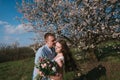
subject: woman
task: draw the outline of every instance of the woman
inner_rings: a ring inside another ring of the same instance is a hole
[[[55,58],[54,57],[54,61],[56,61],[56,63],[57,63],[59,67],[58,72],[58,74],[54,76],[50,76],[51,80],[63,80],[63,69],[64,67],[62,66],[65,66],[65,70],[66,72],[71,70],[78,69],[75,67],[77,67],[73,59],[69,49],[65,41],[63,40],[58,40],[56,43],[55,50],[57,54]]]

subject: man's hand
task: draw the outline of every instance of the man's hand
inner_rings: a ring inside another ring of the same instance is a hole
[[[41,71],[40,72],[38,68],[37,71],[38,72],[40,76],[44,76],[42,72]]]

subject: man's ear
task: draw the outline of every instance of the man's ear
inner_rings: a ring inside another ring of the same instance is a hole
[[[45,39],[45,43],[47,43],[47,39]]]
[[[45,40],[45,43],[47,43],[47,40]]]

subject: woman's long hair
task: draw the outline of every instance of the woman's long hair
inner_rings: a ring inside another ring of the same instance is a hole
[[[61,40],[56,41],[60,43],[62,47],[62,51],[64,58],[65,70],[66,72],[70,71],[74,71],[77,70],[77,66],[73,58],[70,50],[68,46],[69,45],[67,45],[65,40],[59,39]]]

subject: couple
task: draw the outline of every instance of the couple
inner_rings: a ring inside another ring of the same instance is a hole
[[[47,78],[41,79],[44,80],[63,80],[63,66],[65,66],[65,71],[69,71],[70,70],[75,69],[76,66],[71,54],[70,53],[69,49],[65,41],[64,40],[60,40],[56,41],[55,36],[54,34],[50,33],[46,33],[44,36],[45,41],[45,45],[44,45],[40,48],[38,50],[35,56],[35,63],[36,65],[40,57],[46,57],[51,60],[54,60],[58,65],[59,66],[58,75],[52,76],[51,75],[49,79]],[[42,75],[40,71],[35,67],[34,66],[33,76],[33,80],[34,80],[34,79],[38,74],[41,75]]]

